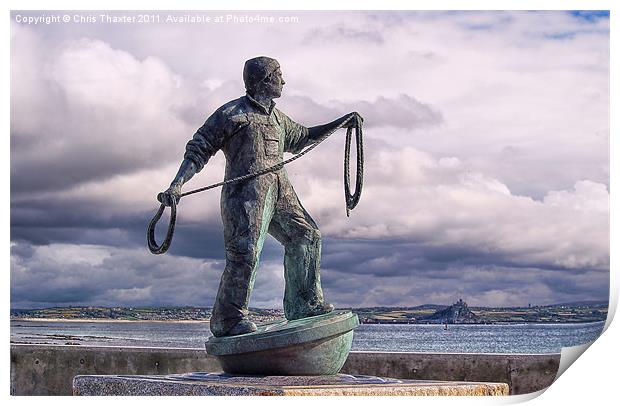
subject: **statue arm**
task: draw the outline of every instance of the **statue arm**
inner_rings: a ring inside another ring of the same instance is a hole
[[[158,200],[167,206],[171,205],[172,197],[178,202],[180,199],[182,186],[193,177],[196,173],[200,172],[208,161],[221,147],[223,141],[223,137],[215,135],[223,131],[214,131],[218,120],[212,116],[207,120],[203,126],[198,129],[192,138],[187,144],[183,160],[176,175],[171,183],[169,188],[158,196]]]
[[[329,123],[308,128],[308,133],[306,146],[315,142],[321,138],[326,134],[332,131],[339,126],[351,116],[351,114],[358,114],[356,113],[350,113],[339,118]]]
[[[170,187],[174,187],[176,186],[181,187],[188,181],[198,172],[196,168],[196,164],[190,159],[185,158],[182,162],[177,173],[175,177],[171,183]]]
[[[352,112],[341,117],[329,123],[308,128],[302,126],[291,121],[294,131],[289,132],[288,141],[288,148],[284,149],[288,152],[298,153],[306,147],[315,143],[320,139],[340,126],[346,121],[349,120],[343,127],[344,128],[359,126],[363,123],[363,118],[356,112]]]

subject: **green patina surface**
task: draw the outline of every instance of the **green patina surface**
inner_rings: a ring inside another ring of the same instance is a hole
[[[290,321],[284,320],[259,325],[256,332],[237,336],[213,337],[206,343],[207,353],[217,356],[225,372],[239,374],[274,375],[328,375],[338,373],[346,360],[351,347],[354,328],[359,325],[358,316],[348,311],[338,311],[327,314]]]

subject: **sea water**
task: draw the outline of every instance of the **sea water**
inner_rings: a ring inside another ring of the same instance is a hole
[[[364,324],[355,329],[352,350],[359,351],[432,352],[461,353],[515,353],[532,354],[559,353],[562,347],[570,347],[592,342],[601,334],[605,322],[571,324],[509,324],[477,325],[449,325],[446,330],[445,325],[387,324]],[[81,321],[32,321],[12,320],[11,325],[11,343],[51,344],[66,345],[198,348],[204,348],[205,341],[211,336],[207,322],[126,322],[104,321],[91,322]]]

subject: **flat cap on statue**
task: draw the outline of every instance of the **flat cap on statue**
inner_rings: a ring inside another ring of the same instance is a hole
[[[247,90],[253,85],[263,80],[267,77],[274,71],[280,67],[280,65],[276,59],[264,56],[260,56],[248,60],[245,62],[243,72],[243,79]]]

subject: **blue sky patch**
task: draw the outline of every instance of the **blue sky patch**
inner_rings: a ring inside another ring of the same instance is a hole
[[[591,22],[595,22],[601,19],[609,18],[610,14],[609,10],[574,10],[569,13],[575,17]]]

